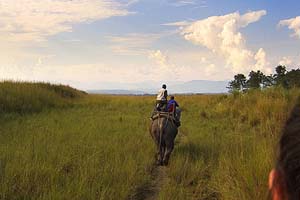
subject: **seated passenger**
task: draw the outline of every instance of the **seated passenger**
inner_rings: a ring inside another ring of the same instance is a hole
[[[166,89],[166,85],[164,84],[163,84],[161,89],[159,91],[156,98],[156,107],[157,111],[166,111],[167,103],[167,98],[168,94]]]
[[[173,96],[171,96],[169,101],[168,102],[167,108],[168,112],[172,112],[176,115],[175,116],[176,121],[180,122],[178,124],[180,127],[180,123],[181,111],[179,107],[179,104],[175,101],[175,97]]]
[[[174,96],[170,96],[170,100],[168,102],[167,108],[168,112],[172,112],[176,111],[176,107],[179,107],[179,104],[175,101],[175,97]]]

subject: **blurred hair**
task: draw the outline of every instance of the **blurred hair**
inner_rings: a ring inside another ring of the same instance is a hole
[[[284,193],[282,199],[295,200],[300,200],[300,98],[298,98],[297,102],[284,126],[282,131],[282,135],[279,142],[279,149],[276,167],[276,171],[278,174],[275,178],[273,184],[273,189],[275,184],[280,187]]]
[[[172,95],[171,97],[170,95],[170,99],[174,99],[176,98]]]

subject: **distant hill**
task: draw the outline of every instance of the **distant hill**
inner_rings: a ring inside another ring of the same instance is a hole
[[[228,89],[225,87],[228,85],[228,81],[219,81],[199,80],[192,80],[194,81],[182,82],[174,82],[170,83],[166,82],[169,93],[191,94],[192,93],[201,93],[205,94],[210,93],[228,93]],[[155,94],[160,87],[161,87],[161,83],[152,82],[154,83],[147,82],[147,84],[143,83],[133,83],[129,85],[125,83],[123,84],[119,84],[120,88],[116,89],[111,89],[89,90],[86,92],[94,94],[103,94],[126,95],[136,95]],[[122,89],[126,87],[129,89]],[[106,85],[104,82],[102,85]],[[114,85],[114,88],[118,86]],[[157,88],[153,87],[157,85]]]

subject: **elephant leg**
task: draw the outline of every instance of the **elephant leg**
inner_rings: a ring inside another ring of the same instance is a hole
[[[171,142],[167,145],[166,146],[166,150],[163,161],[163,165],[168,165],[170,156],[174,148],[174,143],[173,141]]]

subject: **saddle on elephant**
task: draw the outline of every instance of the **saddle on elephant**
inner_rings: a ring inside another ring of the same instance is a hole
[[[162,112],[162,110],[157,108],[157,105],[153,112],[151,118],[153,120],[158,118],[159,117],[163,117],[172,119],[172,121],[178,128],[181,124],[180,120],[181,116],[181,109],[179,108],[179,104],[175,101],[175,97],[172,95],[167,103],[167,107]]]
[[[158,111],[154,111],[152,114],[152,115],[150,119],[153,121],[159,118],[165,118],[170,119],[171,122],[178,127],[181,125],[181,124],[177,117],[176,118],[176,113],[172,112],[166,112]]]

